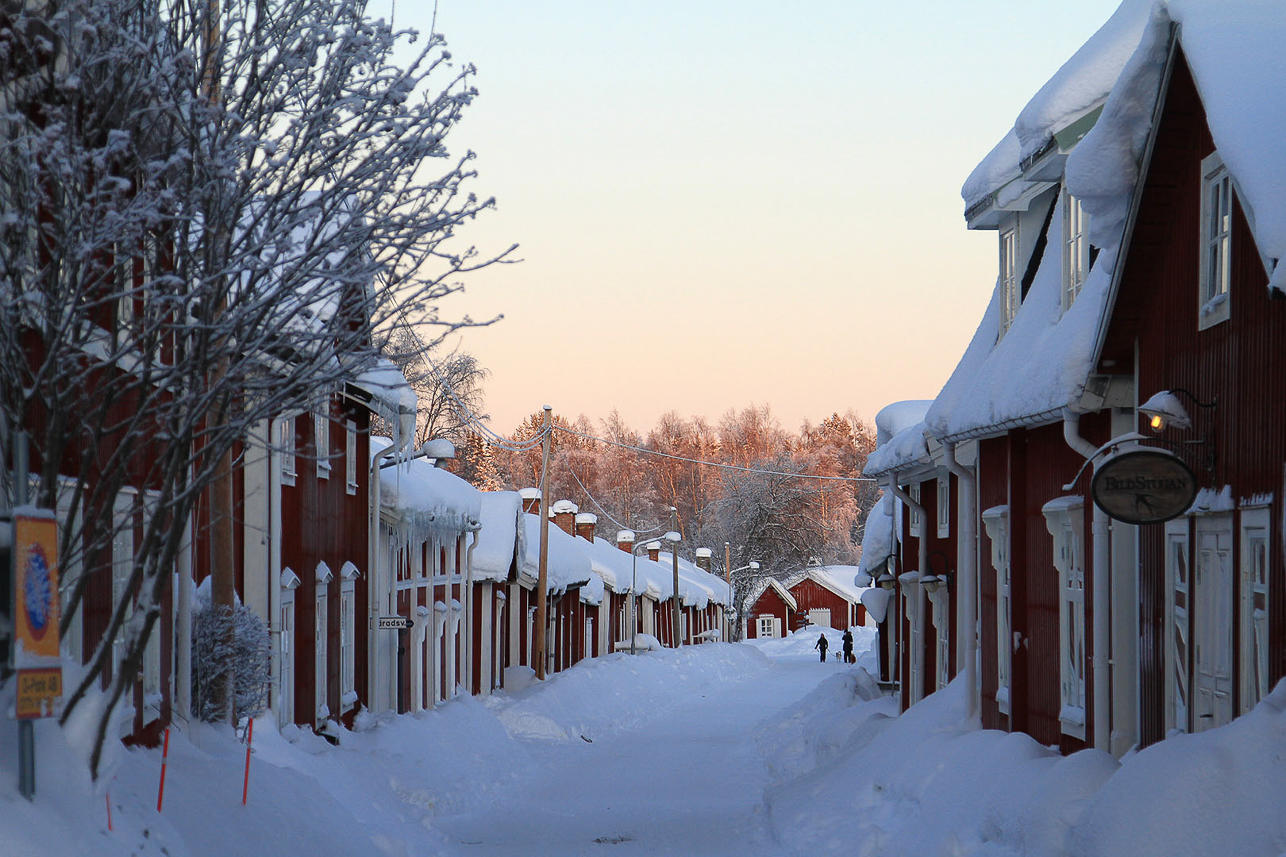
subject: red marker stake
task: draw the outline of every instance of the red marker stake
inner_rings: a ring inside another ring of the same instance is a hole
[[[163,748],[163,754],[158,795],[157,809],[158,813],[162,811],[163,797],[165,781],[168,752],[168,742],[170,730],[166,727]]]
[[[248,792],[248,781],[253,731],[253,718],[249,722],[247,732],[247,744],[245,770],[243,786],[243,806],[246,805]]]
[[[106,792],[105,795],[107,811],[108,825],[109,832],[113,831],[112,815],[111,811],[110,792]]]

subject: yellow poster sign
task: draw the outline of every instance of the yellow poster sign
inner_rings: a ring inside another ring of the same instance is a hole
[[[16,719],[34,719],[55,715],[55,703],[62,695],[62,681],[61,668],[56,667],[47,669],[33,669],[17,670]]]
[[[14,666],[18,668],[49,667],[49,661],[59,658],[59,595],[57,529],[56,521],[51,513],[47,515],[16,515],[14,521],[14,613],[17,646],[14,655]]]

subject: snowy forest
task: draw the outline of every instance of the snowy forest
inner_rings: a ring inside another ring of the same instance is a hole
[[[614,529],[633,529],[641,533],[678,528],[690,559],[697,547],[708,547],[721,557],[727,542],[734,568],[758,561],[760,575],[782,576],[811,563],[850,564],[857,561],[865,517],[880,494],[873,480],[860,479],[861,469],[876,443],[876,432],[851,409],[834,413],[815,425],[807,421],[794,433],[782,427],[768,404],[730,410],[716,421],[667,411],[646,434],[627,424],[616,410],[598,421],[581,414],[572,419],[554,412],[549,501],[571,500],[583,511],[599,515],[599,534],[611,538]],[[541,449],[537,446],[518,453],[489,441],[480,423],[486,372],[473,355],[458,350],[447,354],[401,339],[396,360],[418,395],[418,443],[444,436],[458,447],[452,470],[481,490],[517,490],[540,485]],[[543,416],[536,411],[506,437],[518,446],[540,435]]]

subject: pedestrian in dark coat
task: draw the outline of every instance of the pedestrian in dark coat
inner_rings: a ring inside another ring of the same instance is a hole
[[[844,659],[844,663],[849,664],[855,662],[853,651],[854,639],[851,630],[846,629],[842,637]]]
[[[828,641],[823,633],[815,644],[815,649],[820,650],[820,660],[823,664],[826,660],[826,656],[828,645]]]

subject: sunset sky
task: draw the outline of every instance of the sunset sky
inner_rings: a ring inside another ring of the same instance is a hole
[[[475,193],[496,197],[498,208],[462,234],[486,253],[519,243],[522,263],[480,273],[442,307],[444,316],[506,317],[490,328],[467,331],[462,344],[492,373],[485,386],[491,427],[506,434],[545,403],[567,417],[603,418],[615,407],[632,426],[646,432],[666,410],[718,419],[728,409],[768,403],[788,431],[851,407],[868,422],[891,400],[934,397],[954,366],[984,310],[996,276],[996,233],[966,231],[959,189],[972,168],[1009,129],[1021,107],[1117,6],[1116,0],[1024,3],[963,0],[910,3],[621,0],[439,0],[436,22],[457,60],[476,64],[479,96],[452,138],[453,149],[477,152]],[[396,25],[429,30],[433,6],[403,1],[393,10]]]

